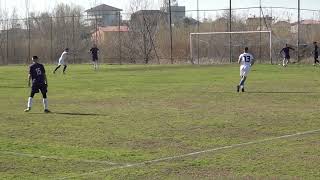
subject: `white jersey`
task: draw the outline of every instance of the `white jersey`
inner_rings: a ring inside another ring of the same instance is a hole
[[[68,53],[69,52],[64,51],[61,55],[59,59],[59,65],[65,65],[66,64],[65,61],[66,57],[67,59]]]
[[[248,65],[250,66],[253,62],[254,58],[253,55],[252,55],[249,53],[244,53],[239,56],[240,64],[241,66],[245,65],[243,66],[248,66]]]

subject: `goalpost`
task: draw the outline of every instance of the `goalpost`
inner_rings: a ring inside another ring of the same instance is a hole
[[[243,51],[244,47],[249,47],[249,52],[253,54],[255,58],[258,62],[265,63],[269,62],[272,64],[272,31],[240,31],[238,32],[212,32],[190,33],[190,57],[192,63],[203,64],[221,64],[228,63],[237,62],[239,56]]]

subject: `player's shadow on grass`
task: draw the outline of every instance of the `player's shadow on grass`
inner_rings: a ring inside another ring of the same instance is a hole
[[[55,111],[48,113],[47,114],[61,115],[76,116],[108,116],[107,114],[103,114],[91,113],[81,113],[65,112],[53,112]],[[31,114],[45,114],[43,113],[28,113]]]
[[[0,88],[7,89],[24,89],[28,87],[24,86],[8,86],[0,85]]]
[[[270,92],[264,91],[254,91],[250,92],[246,92],[246,93],[253,94],[314,94],[319,92],[298,92],[290,91],[292,92],[282,91],[268,91]]]
[[[67,112],[51,112],[51,114],[63,115],[76,116],[109,116],[106,114],[91,113],[81,113]]]

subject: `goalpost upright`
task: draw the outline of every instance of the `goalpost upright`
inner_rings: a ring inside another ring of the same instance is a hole
[[[271,64],[273,64],[272,57],[272,31],[237,31],[233,32],[208,32],[194,33],[190,33],[190,54],[192,63],[194,62],[193,49],[193,39],[192,39],[194,35],[197,35],[199,39],[200,34],[201,35],[207,35],[224,34],[245,34],[264,33],[268,33],[269,35],[269,55],[270,59],[269,59]]]

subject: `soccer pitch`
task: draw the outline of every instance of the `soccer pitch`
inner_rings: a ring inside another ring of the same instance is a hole
[[[51,73],[55,66],[46,66],[49,84],[48,94],[50,114],[43,114],[41,94],[36,94],[32,111],[28,113],[23,112],[30,91],[27,87],[27,66],[0,66],[0,179],[241,179],[245,178],[258,179],[268,178],[277,179],[316,179],[320,177],[320,117],[320,68],[307,65],[291,65],[286,68],[275,65],[255,65],[247,78],[246,93],[236,93],[236,86],[239,81],[239,67],[235,65],[201,66],[181,65],[102,65],[96,73],[90,65],[70,65],[66,75]]]

